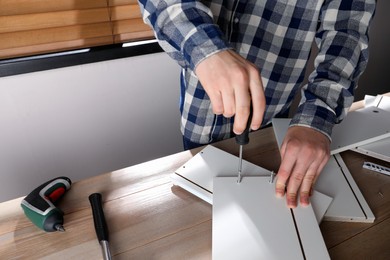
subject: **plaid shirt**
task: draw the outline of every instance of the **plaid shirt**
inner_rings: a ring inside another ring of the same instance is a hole
[[[195,143],[205,144],[232,136],[232,120],[213,114],[209,98],[200,83],[194,72],[196,65],[204,59],[222,50],[233,49],[243,57],[257,65],[261,74],[266,100],[266,109],[262,126],[269,124],[272,118],[286,113],[302,83],[313,40],[320,50],[315,60],[315,70],[311,73],[308,84],[302,88],[302,98],[296,113],[292,120],[291,125],[307,126],[318,130],[330,137],[333,126],[344,118],[353,101],[353,94],[359,77],[365,68],[368,60],[368,28],[375,9],[376,0],[217,0],[196,1],[192,0],[139,0],[144,21],[151,25],[162,48],[182,66],[181,129],[184,137]]]

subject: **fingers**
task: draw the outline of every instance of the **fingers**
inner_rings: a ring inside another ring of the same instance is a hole
[[[216,115],[223,115],[228,118],[235,115],[235,120],[232,131],[236,134],[240,134],[245,130],[250,113],[251,105],[253,110],[251,127],[254,131],[259,128],[261,124],[265,108],[265,101],[260,74],[258,68],[253,64],[246,60],[238,54],[231,50],[227,50],[215,54],[205,59],[196,66],[196,73],[202,85],[210,99],[213,111]]]
[[[325,155],[324,154],[323,160],[318,163],[312,163],[312,164],[307,171],[301,185],[300,190],[300,194],[299,198],[301,206],[308,206],[310,203],[310,198],[312,195],[314,187],[319,176],[329,159],[329,156]],[[290,205],[294,205],[296,206],[297,205],[293,203]]]
[[[236,111],[236,104],[235,99],[237,98],[235,94],[234,89],[228,88],[223,92],[221,92],[222,101],[221,101],[223,104],[223,111],[222,113],[224,117],[229,118],[235,115]]]
[[[316,163],[312,163],[306,171],[306,174],[303,166],[302,173],[298,173],[293,172],[292,177],[293,175],[293,180],[295,179],[292,184],[287,191],[287,193],[298,194],[299,191],[299,201],[302,206],[308,206],[310,203],[310,198],[312,186],[314,185],[314,181],[319,174],[318,167],[319,165]],[[289,198],[288,203],[288,207],[293,208],[297,206],[296,195],[294,199]],[[294,176],[300,176],[297,178]]]
[[[281,197],[286,194],[287,207],[294,208],[297,206],[297,199],[299,196],[299,201],[302,206],[307,206],[310,202],[310,198],[314,184],[329,159],[329,142],[325,136],[318,132],[312,129],[304,127],[294,127],[289,129],[288,133],[281,148],[281,152],[282,162],[280,166],[275,187],[276,196]]]
[[[236,88],[235,94],[236,108],[235,120],[233,128],[233,132],[236,134],[241,134],[245,130],[249,116],[251,108],[252,106],[252,118],[250,123],[250,127],[252,130],[256,130],[260,127],[263,117],[265,109],[265,100],[263,87],[260,75],[258,71],[254,66],[248,65],[247,70],[246,70],[248,78],[242,82],[248,87],[244,88]]]
[[[252,117],[251,128],[252,130],[256,130],[260,128],[263,118],[265,110],[266,105],[265,94],[264,96],[263,85],[260,77],[252,77],[250,82],[250,86],[252,98],[252,106],[253,112]]]
[[[319,163],[316,162],[311,155],[306,154],[305,157],[309,160],[300,160],[296,156],[305,154],[300,151],[295,147],[288,149],[287,150],[279,170],[276,185],[276,195],[279,197],[283,197],[286,191],[286,196],[287,206],[290,208],[295,208],[297,205],[297,198],[299,193],[299,199],[302,206],[306,206],[310,204],[309,199],[312,186],[314,181],[319,174]]]
[[[217,115],[220,115],[224,113],[224,105],[221,93],[217,91],[210,91],[209,96],[212,106],[213,113]]]

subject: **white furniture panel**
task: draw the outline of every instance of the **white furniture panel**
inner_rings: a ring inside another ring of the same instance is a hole
[[[237,157],[210,145],[207,146],[181,167],[173,174],[171,176],[173,183],[183,188],[209,203],[213,205],[213,178],[225,176],[228,177],[237,177],[238,165],[238,157]],[[315,191],[312,197],[312,204],[319,224],[323,217],[325,212],[332,201],[331,197],[325,195]],[[265,169],[244,160],[243,159],[242,172],[243,179],[249,176],[266,176],[270,179],[271,172]]]
[[[386,138],[386,139],[359,146],[353,149],[355,151],[378,159],[390,162],[390,138]],[[366,99],[365,106],[368,107],[370,106],[379,108],[390,112],[390,97],[386,96],[378,95],[378,96]]]
[[[370,223],[374,222],[375,217],[359,189],[340,155],[333,155],[330,159],[319,177],[315,186],[316,190],[333,198],[332,202],[324,216],[324,220],[337,221],[360,222],[365,222]]]
[[[390,136],[390,112],[374,107],[369,107],[350,112],[347,116],[341,123],[334,126],[332,134],[332,141],[331,148],[332,154],[336,154],[354,147],[367,144],[376,141],[383,139]]]
[[[387,138],[382,140],[374,142],[361,146],[357,147],[353,150],[360,153],[385,161],[390,162],[390,138]]]
[[[347,117],[339,124],[334,126],[332,134],[332,142],[330,148],[331,154],[335,154],[363,145],[390,137],[390,112],[374,107],[368,107],[348,113]],[[276,137],[280,146],[289,126],[290,119],[280,119],[276,118],[272,120]]]
[[[212,252],[214,260],[243,259],[330,259],[327,250],[311,207],[299,208],[293,211],[286,207],[285,201],[274,196],[274,187],[267,177],[252,177],[243,178],[242,183],[237,183],[236,177],[214,177],[213,213]]]

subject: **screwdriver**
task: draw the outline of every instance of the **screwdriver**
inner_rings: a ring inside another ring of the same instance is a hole
[[[58,177],[46,182],[35,189],[22,200],[21,205],[23,209],[25,214],[29,220],[39,228],[47,232],[61,231],[61,232],[65,231],[63,224],[64,221],[63,218],[64,213],[58,208],[55,205],[64,195],[66,191],[70,189],[71,184],[71,180],[67,177]]]
[[[249,143],[249,138],[250,126],[252,118],[252,106],[250,109],[250,114],[248,118],[247,124],[245,130],[240,134],[235,136],[236,143],[239,144],[239,157],[238,172],[238,176],[237,183],[241,183],[242,177],[242,162],[243,146]]]
[[[94,193],[89,196],[90,205],[91,204],[94,222],[94,225],[97,237],[102,248],[102,251],[104,260],[112,260],[108,242],[109,239],[108,230],[103,210],[102,205],[102,195],[99,193]]]

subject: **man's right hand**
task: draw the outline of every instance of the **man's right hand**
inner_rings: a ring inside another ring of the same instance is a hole
[[[213,112],[218,115],[222,114],[227,118],[235,116],[233,131],[237,135],[242,133],[245,129],[250,112],[251,101],[253,110],[252,121],[250,126],[252,130],[256,130],[260,127],[263,117],[266,105],[263,87],[259,71],[254,64],[248,61],[232,50],[226,50],[215,54],[201,61],[197,66],[195,72],[211,101]]]

